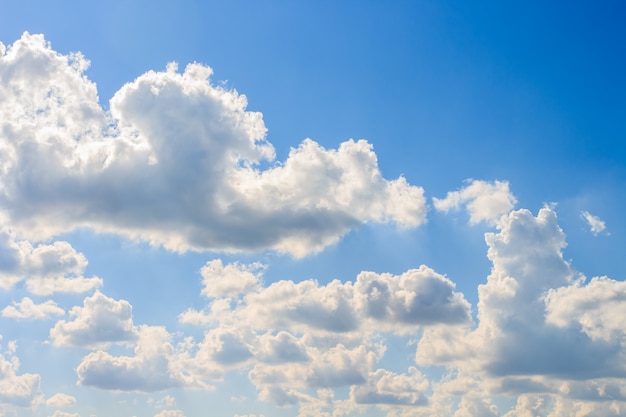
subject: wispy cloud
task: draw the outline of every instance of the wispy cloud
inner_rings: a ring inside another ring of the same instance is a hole
[[[581,216],[588,224],[592,233],[596,236],[601,233],[606,231],[606,226],[605,222],[598,217],[591,214],[587,211],[581,212]],[[606,233],[608,234],[608,230]]]

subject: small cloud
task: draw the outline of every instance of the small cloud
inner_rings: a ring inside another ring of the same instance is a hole
[[[53,407],[64,407],[71,406],[76,404],[76,400],[73,396],[62,393],[57,393],[51,397],[46,400],[46,405]]]
[[[185,417],[185,414],[180,410],[162,410],[162,411],[155,415],[154,417]]]
[[[606,230],[606,226],[605,222],[598,217],[591,214],[587,211],[581,212],[581,216],[588,224],[592,233],[596,236]],[[606,234],[609,234],[607,230]]]
[[[56,411],[49,417],[79,417],[79,414],[77,413],[70,413],[58,410]]]
[[[64,315],[65,311],[57,305],[54,301],[50,300],[40,304],[35,304],[29,297],[25,297],[18,303],[13,301],[13,305],[5,307],[0,313],[0,316],[17,319],[47,319],[53,316]]]
[[[97,290],[93,296],[85,298],[82,307],[77,306],[72,308],[69,313],[72,321],[60,320],[50,331],[50,338],[55,346],[69,346],[92,347],[116,343],[130,342],[136,339],[137,334],[132,319],[132,306],[125,300],[115,300],[106,296]]]
[[[447,212],[453,209],[457,210],[464,205],[470,216],[470,224],[474,225],[483,221],[494,226],[501,217],[501,216],[511,211],[517,202],[515,197],[510,191],[508,181],[498,181],[490,182],[479,180],[468,180],[469,185],[457,191],[448,192],[444,199],[433,198],[433,203],[436,210],[440,211]]]

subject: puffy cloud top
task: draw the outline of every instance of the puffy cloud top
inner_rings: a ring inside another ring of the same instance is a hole
[[[363,222],[394,222],[405,227],[414,227],[425,221],[426,205],[422,188],[408,184],[403,177],[391,181],[382,178],[372,146],[364,140],[343,142],[336,150],[326,150],[309,138],[293,149],[283,164],[274,160],[274,147],[265,139],[266,132],[261,113],[246,111],[246,96],[210,84],[211,68],[192,63],[180,74],[172,63],[162,72],[149,71],[121,88],[110,101],[110,113],[99,107],[96,86],[82,74],[89,64],[81,54],[60,55],[40,36],[26,33],[0,56],[0,147],[0,214],[27,238],[40,239],[81,226],[150,241],[175,250],[204,249],[232,251],[274,249],[301,257],[335,242],[352,227]],[[259,162],[269,163],[269,168],[261,170]]]

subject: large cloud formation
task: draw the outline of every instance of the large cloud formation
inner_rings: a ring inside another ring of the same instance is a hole
[[[173,63],[163,72],[149,71],[121,88],[110,101],[110,111],[104,111],[98,103],[96,86],[83,75],[89,63],[79,52],[65,56],[54,51],[41,35],[25,34],[2,52],[0,59],[0,215],[24,237],[39,239],[82,226],[142,239],[176,250],[198,249],[239,250],[274,249],[301,256],[331,244],[352,227],[363,222],[391,222],[410,228],[425,221],[426,205],[422,188],[409,185],[403,177],[391,181],[382,178],[372,146],[364,140],[343,142],[337,150],[327,150],[308,138],[291,151],[285,163],[275,162],[273,146],[265,139],[266,132],[261,113],[246,111],[246,96],[210,84],[211,68],[191,63],[181,75]]]
[[[593,278],[589,281],[564,259],[565,235],[558,224],[555,210],[545,206],[535,217],[526,209],[513,211],[499,220],[497,233],[486,233],[485,238],[489,247],[488,256],[494,265],[486,283],[479,286],[478,323],[477,328],[457,329],[434,328],[426,330],[418,345],[416,360],[421,365],[443,365],[456,370],[456,377],[440,385],[439,390],[450,395],[463,393],[466,403],[456,415],[480,415],[469,411],[477,406],[470,398],[490,399],[496,396],[517,397],[517,404],[504,416],[513,417],[530,415],[547,416],[615,416],[626,410],[626,327],[623,320],[616,319],[624,309],[626,294],[624,283],[604,277]]]
[[[626,285],[604,276],[587,280],[563,256],[565,237],[553,208],[543,207],[535,216],[526,208],[510,212],[499,219],[496,231],[484,234],[493,267],[485,283],[479,286],[476,322],[472,320],[470,306],[448,278],[425,266],[396,275],[362,271],[353,282],[279,281],[264,285],[262,281],[262,265],[210,261],[201,269],[207,305],[204,310],[188,310],[179,316],[181,323],[197,325],[206,330],[199,342],[189,338],[175,345],[164,329],[140,329],[134,356],[115,356],[103,351],[88,354],[78,367],[79,382],[104,389],[150,391],[176,387],[215,388],[229,370],[247,371],[248,378],[257,389],[259,399],[281,407],[298,406],[300,416],[351,415],[375,406],[391,416],[471,417],[476,416],[616,416],[626,410],[626,328],[619,312],[625,311]],[[384,368],[388,337],[416,341],[415,360],[403,373]],[[159,334],[163,349],[150,353],[144,348],[149,334]],[[439,381],[426,371],[435,366],[446,370]],[[514,400],[509,410],[500,410],[497,405],[503,397]],[[347,390],[347,398],[334,398],[342,390]]]
[[[375,406],[389,416],[494,417],[619,416],[626,412],[626,287],[624,283],[607,277],[585,278],[562,256],[566,241],[553,208],[545,207],[535,215],[526,209],[513,211],[516,201],[506,181],[475,181],[432,202],[442,212],[465,207],[471,224],[497,228],[485,234],[492,270],[478,290],[477,315],[450,278],[424,265],[396,274],[363,271],[352,281],[283,280],[264,284],[263,265],[208,261],[200,272],[207,306],[179,314],[180,331],[170,333],[164,326],[134,324],[131,303],[111,298],[97,290],[83,299],[83,305],[64,309],[51,300],[36,303],[26,296],[1,310],[3,318],[45,319],[66,314],[49,331],[51,347],[89,349],[74,369],[81,387],[146,393],[174,389],[215,389],[228,372],[237,371],[255,386],[259,399],[281,407],[298,406],[300,416],[338,416],[362,413]],[[246,110],[246,97],[210,84],[211,68],[190,64],[181,74],[173,63],[163,72],[147,72],[117,91],[107,112],[100,107],[95,86],[83,75],[89,63],[79,54],[62,55],[54,52],[41,36],[25,34],[9,48],[0,47],[0,288],[10,290],[22,283],[29,294],[88,293],[103,285],[101,278],[83,276],[88,261],[66,241],[36,241],[81,227],[142,239],[176,250],[207,249],[234,251],[273,249],[301,257],[336,241],[354,225],[365,222],[391,222],[412,228],[425,220],[426,206],[422,189],[408,184],[404,178],[383,179],[371,144],[350,139],[331,151],[306,138],[281,164],[275,157],[260,114]],[[0,404],[31,407],[44,403],[39,374],[20,373],[13,340],[0,356]],[[388,369],[391,341],[413,347],[409,364]],[[49,397],[48,406],[63,406],[80,402],[67,394]],[[603,231],[599,218],[585,216],[595,234]],[[183,416],[183,410],[162,410],[158,416]],[[500,411],[503,397],[513,406]],[[77,416],[57,409],[55,416]],[[193,337],[184,334],[194,324]]]

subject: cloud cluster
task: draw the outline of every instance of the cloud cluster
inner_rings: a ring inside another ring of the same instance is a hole
[[[192,322],[208,327],[200,341],[186,338],[174,344],[173,337],[164,327],[133,324],[130,304],[122,300],[114,300],[98,292],[84,299],[84,307],[75,307],[70,311],[71,321],[60,320],[49,333],[55,346],[77,346],[95,349],[82,359],[76,370],[79,384],[107,390],[152,392],[177,387],[212,389],[231,369],[249,369],[249,380],[257,387],[260,399],[284,406],[314,401],[307,391],[351,387],[352,403],[359,405],[425,405],[428,382],[414,367],[403,374],[376,368],[386,350],[382,338],[386,332],[413,336],[423,326],[457,327],[471,323],[469,304],[447,278],[426,267],[408,271],[399,276],[362,272],[353,283],[335,281],[322,285],[314,281],[280,281],[263,287],[260,265],[226,264],[214,259],[201,268],[204,286],[202,293],[210,298],[206,311],[187,312],[181,315],[181,322]],[[114,343],[132,348],[132,355],[110,354],[108,349]],[[217,281],[235,280],[238,284]],[[202,317],[199,322],[189,317]]]
[[[40,376],[37,374],[26,373],[18,375],[20,362],[17,356],[15,355],[17,346],[13,340],[7,343],[7,349],[6,353],[0,355],[0,404],[5,403],[25,407],[33,406],[43,401],[43,395],[40,388]],[[2,338],[0,335],[0,342]]]
[[[222,282],[228,282],[235,276],[234,271],[238,270],[245,280],[239,280],[251,288],[232,311],[228,298],[216,298],[211,304],[209,311],[203,312],[188,309],[180,318],[183,323],[201,324],[213,321],[225,322],[244,321],[257,328],[287,328],[302,332],[315,331],[330,333],[368,332],[375,328],[398,333],[412,333],[421,325],[448,324],[452,325],[470,323],[470,305],[460,293],[454,291],[455,284],[444,276],[425,266],[408,271],[398,276],[386,273],[363,272],[358,275],[354,283],[335,280],[323,286],[314,280],[307,280],[296,283],[290,280],[277,281],[266,287],[259,286],[259,277],[253,277],[248,271],[252,266],[235,264],[227,266],[230,274],[221,276]],[[211,261],[202,269],[204,276],[217,265],[221,267],[221,261]],[[203,295],[215,288],[205,277]]]
[[[626,284],[607,277],[584,278],[563,256],[565,239],[554,210],[546,206],[535,215],[526,209],[512,211],[517,202],[506,181],[472,181],[432,203],[438,212],[466,208],[471,224],[485,223],[497,230],[485,234],[492,270],[478,290],[477,314],[451,279],[424,265],[397,275],[363,271],[352,281],[285,280],[263,283],[264,265],[208,261],[200,271],[206,308],[189,309],[178,316],[181,327],[200,326],[200,338],[134,322],[130,303],[103,295],[101,278],[83,276],[88,261],[66,241],[49,241],[50,237],[82,227],[144,240],[175,250],[253,251],[270,249],[302,256],[321,250],[361,223],[388,222],[411,228],[424,223],[426,214],[425,191],[402,178],[383,179],[372,145],[364,140],[349,140],[330,150],[307,138],[283,162],[277,161],[260,113],[248,111],[245,95],[210,84],[211,68],[193,63],[180,72],[174,63],[161,72],[149,71],[121,88],[111,100],[108,112],[99,107],[96,86],[83,75],[89,63],[80,53],[65,55],[55,52],[42,36],[26,34],[7,49],[0,44],[0,220],[0,288],[7,291],[21,284],[33,296],[93,292],[49,330],[51,346],[87,349],[75,369],[79,385],[103,390],[149,392],[180,388],[213,390],[229,371],[237,370],[256,387],[259,399],[281,407],[298,406],[300,416],[340,416],[377,407],[390,416],[542,416],[616,416],[626,411]],[[0,403],[28,407],[44,403],[39,374],[19,373],[15,341],[0,356]],[[3,318],[42,319],[66,315],[53,299],[38,303],[26,296],[1,310]],[[407,369],[385,369],[390,337],[416,347]],[[50,407],[73,406],[76,398],[59,392],[45,402]],[[595,235],[606,230],[605,222],[587,212],[581,213]],[[511,410],[498,410],[496,397],[514,398]],[[154,417],[184,417],[183,410],[163,409]],[[164,405],[173,409],[174,399],[165,396]],[[78,415],[56,410],[56,417]]]
[[[114,355],[102,350],[87,354],[77,369],[80,384],[106,389],[136,391],[152,391],[178,387],[214,388],[229,370],[247,370],[249,380],[257,387],[259,399],[281,406],[299,406],[300,415],[346,415],[375,405],[390,415],[447,416],[522,416],[529,412],[544,417],[577,415],[579,409],[601,416],[615,416],[626,406],[626,392],[622,383],[626,377],[626,328],[618,313],[626,306],[626,288],[623,283],[603,276],[587,280],[562,257],[566,239],[553,209],[545,207],[535,216],[527,209],[513,211],[499,219],[497,231],[484,234],[493,268],[485,283],[478,287],[479,298],[476,322],[471,319],[471,306],[446,277],[425,266],[398,275],[361,272],[353,282],[279,281],[263,285],[263,267],[258,264],[225,264],[220,260],[209,261],[201,270],[204,288],[200,292],[209,299],[205,310],[188,310],[178,317],[183,324],[196,324],[206,329],[200,341],[188,337],[177,343],[163,327],[129,325],[134,355]],[[418,340],[414,365],[399,374],[380,366],[387,350],[386,336]],[[98,294],[86,299],[84,308],[73,313],[77,323],[92,310],[96,299],[110,311],[120,303]],[[449,371],[438,381],[431,380],[419,370],[424,366],[442,366]],[[499,396],[519,399],[511,410],[501,412],[493,401]],[[350,393],[346,399],[334,399],[334,391],[343,387]],[[113,322],[117,315],[107,313]]]
[[[28,240],[17,240],[14,232],[0,227],[0,289],[8,290],[24,280],[26,289],[34,295],[44,296],[56,293],[82,293],[87,292],[102,285],[102,280],[97,277],[84,277],[83,274],[88,262],[84,255],[76,251],[67,241],[56,241],[51,244],[40,244],[33,246]]]
[[[50,300],[40,304],[35,304],[29,297],[24,297],[19,303],[13,302],[13,305],[8,306],[3,309],[0,314],[4,317],[19,319],[47,319],[53,316],[65,315],[65,311],[57,305],[54,301]]]
[[[134,348],[134,356],[114,356],[105,351],[100,350],[89,354],[83,358],[76,370],[79,384],[86,386],[90,386],[102,389],[128,391],[142,391],[146,392],[162,390],[174,387],[193,386],[195,381],[188,377],[184,369],[178,369],[173,361],[175,356],[174,348],[171,343],[171,336],[164,327],[156,326],[140,326],[137,331],[137,338]]]
[[[266,130],[260,113],[247,111],[246,96],[210,84],[211,68],[191,63],[181,75],[173,63],[163,72],[149,71],[121,88],[111,100],[109,113],[100,108],[95,85],[82,74],[89,64],[81,54],[60,55],[40,36],[26,33],[0,56],[0,147],[0,204],[2,217],[27,238],[40,239],[81,227],[139,238],[177,250],[197,249],[240,250],[274,249],[300,256],[319,250],[336,241],[352,227],[363,222],[394,222],[405,227],[414,227],[425,221],[426,205],[422,189],[408,184],[404,178],[389,180],[382,178],[372,146],[364,140],[343,142],[336,150],[326,150],[309,138],[292,150],[284,163],[275,161],[273,147],[265,138]]]
[[[555,211],[543,207],[535,218],[528,210],[513,211],[499,221],[499,233],[486,233],[488,256],[494,265],[486,283],[479,286],[478,325],[472,329],[429,329],[418,343],[416,359],[419,364],[438,364],[456,368],[460,376],[440,387],[448,392],[463,391],[465,395],[486,398],[496,395],[518,397],[518,404],[506,416],[521,416],[530,411],[539,416],[578,415],[574,410],[582,408],[594,415],[618,415],[611,409],[624,407],[626,396],[623,383],[626,374],[626,325],[614,316],[624,309],[625,291],[624,283],[604,277],[595,278],[588,282],[563,257],[562,251],[565,246],[565,235],[558,225]],[[605,407],[606,402],[615,402],[614,408]],[[537,403],[528,405],[531,398]]]
[[[51,397],[46,400],[46,405],[53,407],[64,407],[71,406],[76,404],[76,398],[70,395],[62,393],[57,393]]]
[[[73,307],[68,314],[73,318],[71,321],[59,320],[50,331],[50,338],[55,346],[98,347],[113,343],[131,342],[136,339],[137,333],[132,320],[132,307],[126,300],[117,301],[106,296],[97,290],[94,295],[84,299],[83,307]]]

